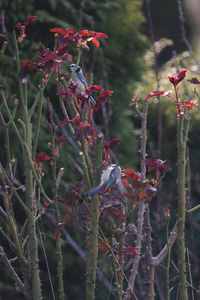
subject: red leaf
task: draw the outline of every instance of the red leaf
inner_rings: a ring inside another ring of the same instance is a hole
[[[178,83],[184,79],[186,75],[187,71],[188,70],[182,70],[182,72],[181,70],[177,76],[178,80]]]
[[[109,37],[105,34],[100,32],[95,33],[97,34],[97,38],[107,38]]]
[[[134,179],[139,179],[140,177],[134,169],[128,168],[126,169],[124,169],[123,172],[126,176],[127,178]]]
[[[57,242],[60,235],[61,231],[64,226],[64,223],[59,223],[57,227],[57,229],[54,234],[55,235],[53,235],[56,240],[56,242]]]
[[[113,92],[109,90],[106,90],[104,91],[98,95],[98,98],[96,99],[97,103],[104,103],[108,100],[106,99],[111,96]]]
[[[193,84],[200,84],[200,81],[196,78],[194,77],[188,80],[188,81],[192,83]]]
[[[125,253],[130,254],[134,256],[136,256],[136,252],[134,247],[129,247],[124,249]]]
[[[66,34],[66,30],[65,30],[61,28],[54,28],[49,31],[52,32],[60,34],[64,36]]]
[[[152,97],[164,94],[164,91],[155,90],[157,91],[153,91],[148,94],[144,99],[145,100]]]
[[[46,154],[47,153],[42,152],[40,153],[36,153],[34,162],[41,162],[50,160],[51,157]]]
[[[111,210],[111,213],[121,221],[123,222],[125,220],[125,216],[121,211],[117,210]]]
[[[93,85],[89,87],[88,87],[85,92],[87,93],[91,93],[95,92],[99,90],[103,90],[103,88],[101,86],[97,85]]]
[[[71,120],[70,120],[67,118],[66,118],[57,125],[58,127],[62,127],[72,123],[72,124],[79,123],[80,117],[80,115],[78,114]]]
[[[183,105],[182,106],[187,108],[189,110],[196,106],[198,102],[197,99],[193,99],[190,101],[184,101]]]
[[[124,187],[128,188],[129,187],[129,183],[127,178],[122,178],[121,181],[122,179],[122,183]]]
[[[94,38],[90,41],[97,47],[99,47],[100,43],[99,42],[96,38]]]
[[[180,82],[185,78],[187,70],[184,70],[180,71],[178,75],[176,76],[178,77],[174,77],[172,76],[173,77],[168,76],[170,82],[175,86],[177,86],[179,83]]]
[[[58,138],[58,143],[57,144],[58,146],[67,139],[65,138],[67,137],[61,136]]]
[[[105,148],[108,149],[108,148],[111,149],[118,145],[120,142],[121,141],[117,138],[112,140],[108,143],[104,143]]]
[[[33,22],[36,18],[36,16],[31,16],[27,18],[27,19],[24,23],[25,28],[28,24],[29,24]]]

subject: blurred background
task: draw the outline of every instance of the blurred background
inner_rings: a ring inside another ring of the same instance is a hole
[[[50,29],[55,27],[66,28],[70,27],[77,31],[84,29],[99,31],[107,34],[110,39],[101,41],[101,47],[97,48],[91,46],[91,50],[82,54],[81,65],[85,73],[94,73],[93,83],[101,85],[106,89],[112,90],[113,94],[108,104],[103,105],[101,112],[96,113],[95,122],[104,134],[107,142],[114,138],[120,138],[120,143],[114,150],[113,161],[118,161],[122,168],[132,168],[139,171],[140,121],[130,104],[134,96],[138,97],[140,106],[144,97],[150,92],[158,89],[166,91],[172,89],[167,76],[176,76],[180,70],[188,69],[188,78],[198,77],[200,72],[199,42],[200,38],[200,25],[199,14],[200,4],[198,0],[184,0],[181,9],[178,1],[170,0],[166,1],[154,0],[103,0],[99,1],[87,0],[78,1],[56,0],[17,0],[1,0],[0,7],[0,13],[3,19],[0,29],[0,41],[2,45],[4,39],[8,39],[8,46],[4,56],[0,63],[0,85],[8,95],[13,95],[17,92],[16,75],[13,65],[14,49],[12,32],[18,22],[24,23],[28,16],[34,15],[38,18],[27,29],[27,37],[20,45],[20,56],[22,60],[29,59],[38,62],[38,54],[36,50],[41,42],[52,51],[54,44],[54,39]],[[148,120],[148,132],[147,153],[149,158],[166,160],[167,164],[171,165],[172,169],[166,176],[159,189],[158,195],[150,203],[152,222],[153,252],[155,256],[165,243],[165,220],[163,211],[170,203],[172,207],[171,227],[176,218],[177,205],[176,200],[176,163],[177,159],[176,142],[176,106],[167,98],[161,97],[149,99],[150,106]],[[188,159],[187,182],[188,208],[199,203],[200,158],[200,114],[198,110],[193,110],[191,114],[188,148]],[[84,299],[85,277],[85,264],[79,254],[72,248],[70,241],[63,240],[64,260],[64,273],[65,289],[69,299],[79,300]],[[194,281],[194,286],[198,289],[200,282],[200,266],[198,259],[200,252],[199,224],[200,212],[197,212],[187,218],[186,233]],[[77,154],[69,143],[63,143],[60,152],[59,166],[65,168],[63,180],[63,193],[62,198],[66,196],[65,186],[76,182],[82,178],[76,160]],[[51,257],[50,268],[53,281],[56,281],[55,268],[55,242],[53,235],[55,229],[47,217],[41,225],[47,256]],[[20,300],[12,286],[7,270],[1,264],[0,283],[0,299],[10,299],[14,296]],[[180,100],[198,99],[199,87],[191,84],[186,80],[179,88]],[[52,77],[45,95],[50,98],[58,117],[62,120],[56,89],[55,76]],[[44,119],[49,115],[46,107],[42,124],[38,152],[48,152],[48,127]],[[165,278],[164,267],[160,266],[156,271],[156,299],[165,299],[163,285]],[[44,299],[51,299],[51,290],[47,288],[49,284],[43,253],[41,247],[41,276],[44,283]],[[68,233],[75,240],[79,247],[84,249],[85,243],[83,234],[79,228],[69,225],[66,229]],[[33,99],[42,75],[32,72],[29,78],[29,99]],[[18,152],[18,143],[13,138],[12,145],[12,150],[16,163],[17,174],[23,178]],[[98,294],[97,299],[107,299],[108,292],[100,281],[97,286]],[[103,262],[105,258],[103,254],[100,260],[104,274],[109,278],[111,272]],[[171,275],[176,283],[176,269],[172,267]],[[0,160],[5,161],[3,147],[1,147]],[[184,23],[180,19],[180,8],[184,13]],[[69,74],[68,65],[63,67],[63,73]],[[0,143],[5,144],[0,131]],[[73,57],[73,62],[77,61],[75,51]],[[175,299],[176,287],[171,295]],[[188,51],[188,45],[192,47],[192,53]],[[176,245],[173,249],[176,258]],[[5,240],[1,237],[3,245]]]

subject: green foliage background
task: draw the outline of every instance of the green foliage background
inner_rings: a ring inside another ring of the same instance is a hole
[[[20,58],[38,61],[36,49],[41,41],[47,47],[53,50],[54,42],[53,34],[48,31],[52,28],[57,27],[67,28],[71,27],[76,31],[84,28],[102,32],[109,36],[108,40],[101,41],[101,48],[97,49],[91,46],[90,52],[85,51],[81,61],[84,73],[92,72],[94,76],[94,83],[102,85],[106,89],[111,89],[114,93],[106,108],[108,124],[100,111],[96,115],[96,122],[104,133],[107,141],[116,138],[120,138],[120,144],[116,147],[114,152],[122,168],[131,167],[137,169],[139,158],[138,152],[140,139],[139,122],[137,118],[133,119],[132,110],[129,105],[135,93],[141,99],[148,93],[157,88],[152,61],[145,60],[144,55],[150,44],[145,35],[149,29],[143,11],[144,1],[136,0],[108,0],[99,1],[87,0],[83,1],[49,0],[28,1],[22,0],[1,0],[1,9],[5,9],[5,21],[11,48],[13,50],[12,32],[18,22],[23,23],[29,15],[34,15],[38,17],[27,29],[27,37],[20,46]],[[169,202],[173,207],[172,224],[176,216],[176,139],[176,113],[174,105],[161,97],[163,130],[161,159],[166,160],[172,167],[172,171],[166,177],[162,187],[159,199],[151,203],[152,214],[153,236],[156,241],[154,250],[157,251],[165,241],[165,222],[162,212]],[[70,299],[83,299],[85,284],[85,267],[82,261],[67,242],[63,240],[64,265],[65,271],[64,278],[66,293]],[[161,38],[162,34],[175,39],[175,46],[177,50],[183,49],[180,39],[180,32],[177,28],[177,12],[174,1],[164,1],[167,7],[160,5],[160,1],[152,1],[153,21],[155,25],[156,38]],[[191,200],[193,205],[198,201],[199,195],[198,185],[199,179],[199,135],[199,118],[198,113],[193,113],[189,138],[191,174],[193,191],[191,195]],[[12,104],[14,94],[17,93],[16,74],[13,60],[14,54],[8,47],[1,62],[0,83],[8,96],[8,101]],[[77,154],[70,144],[63,143],[60,148],[60,155],[58,168],[64,166],[66,171],[63,178],[63,198],[67,195],[65,185],[81,179],[80,175],[72,162],[71,158],[77,158]],[[158,118],[157,103],[151,99],[148,120],[148,140],[148,153],[150,157],[158,158],[153,150],[157,150],[158,136]],[[41,224],[41,228],[48,257],[50,257],[50,267],[52,279],[56,283],[55,242],[53,235],[55,229],[46,218]],[[6,270],[2,267],[0,289],[0,299],[11,299],[14,295],[16,299],[21,299],[11,287],[12,283]],[[48,145],[50,133],[46,121],[49,115],[48,108],[44,107],[38,152],[44,151],[49,154],[50,150]],[[169,74],[177,75],[177,66],[176,62],[172,61],[160,67],[161,89],[172,89],[166,81]],[[58,99],[56,95],[55,77],[52,76],[51,81],[45,95],[52,101],[55,109],[61,119],[64,118],[59,110]],[[43,293],[47,299],[52,299],[44,260],[40,259],[41,275],[43,282]],[[192,227],[193,222],[189,219],[186,225],[187,243],[194,245],[194,235],[198,236],[198,227]],[[17,163],[17,170],[23,181],[23,175],[20,167],[19,144],[12,138],[12,151]],[[86,247],[82,232],[71,226],[67,229],[83,249]],[[36,88],[40,82],[41,75],[32,71],[29,77]],[[98,292],[97,299],[105,299],[107,292],[99,282],[97,286]],[[200,242],[197,238],[195,243],[193,262],[195,262],[198,252]],[[199,269],[194,267],[195,283],[199,281]],[[34,99],[34,92],[29,88],[29,100],[31,105]],[[0,152],[0,161],[5,161],[3,148]],[[163,271],[159,269],[157,277],[164,278]],[[4,144],[2,133],[0,131],[0,143]],[[105,273],[110,274],[108,269],[102,263]],[[196,220],[200,219],[199,213],[195,213]],[[67,64],[64,71],[68,74]],[[42,249],[40,248],[41,257],[43,257]],[[7,243],[2,238],[2,244]],[[184,88],[180,93],[185,94]],[[102,261],[109,259],[103,257]],[[75,53],[72,53],[76,61]],[[189,60],[188,65],[192,65]],[[189,95],[193,95],[193,90]]]
[[[34,15],[38,17],[27,29],[27,38],[19,45],[21,60],[29,59],[33,61],[38,61],[36,49],[41,41],[47,47],[53,50],[53,35],[49,30],[55,27],[67,28],[71,27],[76,31],[84,28],[107,33],[109,40],[101,42],[101,48],[96,49],[91,46],[90,52],[84,53],[81,63],[85,73],[89,71],[94,74],[94,84],[100,84],[106,89],[110,89],[114,92],[110,103],[107,108],[111,112],[106,128],[104,124],[104,116],[98,113],[96,119],[97,124],[101,125],[107,141],[113,138],[120,138],[121,143],[115,153],[122,167],[133,167],[138,160],[137,152],[138,148],[138,138],[133,135],[133,126],[130,116],[129,104],[133,95],[134,83],[139,80],[145,67],[143,55],[147,46],[147,40],[142,33],[142,25],[145,20],[141,10],[142,2],[137,0],[115,1],[66,1],[62,0],[56,1],[52,0],[40,1],[10,1],[2,0],[0,8],[5,10],[5,22],[10,45],[7,49],[1,63],[0,81],[10,103],[13,101],[13,95],[17,93],[16,74],[14,63],[13,38],[12,32],[18,22],[23,23],[29,15]],[[78,256],[65,241],[63,241],[64,269],[67,270],[64,274],[65,289],[69,299],[83,299],[85,291],[85,266]],[[63,184],[74,183],[81,178],[71,161],[71,157],[78,158],[71,145],[64,143],[60,148],[60,156],[58,168],[64,166],[66,171],[63,178]],[[56,282],[55,263],[55,241],[52,234],[55,230],[46,219],[41,225],[41,230],[47,253],[47,257],[52,257],[49,261],[52,279]],[[47,106],[43,111],[38,152],[44,151],[49,154],[50,150],[48,146],[50,139],[48,126],[45,120],[49,114]],[[12,283],[5,269],[0,275],[3,283],[0,287],[0,295],[10,300],[14,294],[16,299],[21,299],[11,287]],[[51,293],[46,271],[46,267],[41,248],[40,253],[41,278],[43,282],[45,299],[51,299]],[[45,95],[52,101],[55,109],[61,119],[64,117],[59,112],[58,98],[55,93],[55,77],[52,76],[51,81]],[[20,163],[21,158],[18,144],[13,137],[11,146],[13,156],[16,160],[17,172],[24,181]],[[68,228],[70,233],[84,249],[86,245],[81,233],[79,234],[75,228]],[[30,72],[29,78],[36,89],[40,82],[41,74]],[[99,293],[98,299],[105,299],[107,291],[98,284]],[[28,98],[31,107],[34,100],[34,93],[29,86]],[[4,154],[1,150],[1,161],[4,162]],[[1,144],[5,143],[1,133]],[[65,187],[62,195],[66,195]],[[48,181],[48,172],[45,177]],[[65,72],[68,73],[67,66]]]

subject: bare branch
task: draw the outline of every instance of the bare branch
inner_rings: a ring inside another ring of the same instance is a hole
[[[182,38],[187,47],[191,57],[193,58],[195,62],[199,69],[200,71],[200,63],[199,61],[194,54],[191,46],[188,39],[187,39],[185,27],[184,25],[185,21],[183,9],[182,4],[182,0],[177,0],[179,16],[181,30]]]
[[[152,258],[152,264],[155,268],[157,266],[163,261],[167,254],[167,244],[166,244],[158,255]],[[169,244],[171,248],[174,243],[177,237],[177,222],[176,222],[173,228],[173,229],[170,234],[169,239]]]
[[[16,272],[11,264],[11,263],[6,254],[4,251],[3,247],[1,245],[0,247],[0,257],[6,265],[12,277],[15,281],[20,290],[24,295],[27,299],[27,293],[26,291],[23,283]]]

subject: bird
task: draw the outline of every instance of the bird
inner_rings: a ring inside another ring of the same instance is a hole
[[[125,189],[122,183],[121,178],[122,173],[121,172],[121,167],[117,164],[111,164],[104,170],[103,171],[101,177],[101,181],[100,185],[92,189],[89,194],[91,196],[98,194],[104,187],[106,191],[110,186],[111,186],[116,183],[121,193],[125,193]]]
[[[80,94],[85,91],[88,87],[87,83],[84,78],[82,70],[83,69],[79,66],[76,67],[75,63],[70,65],[71,74],[71,78],[74,83],[77,84],[77,90]],[[90,96],[89,101],[94,105],[96,105],[96,102],[92,96]]]

